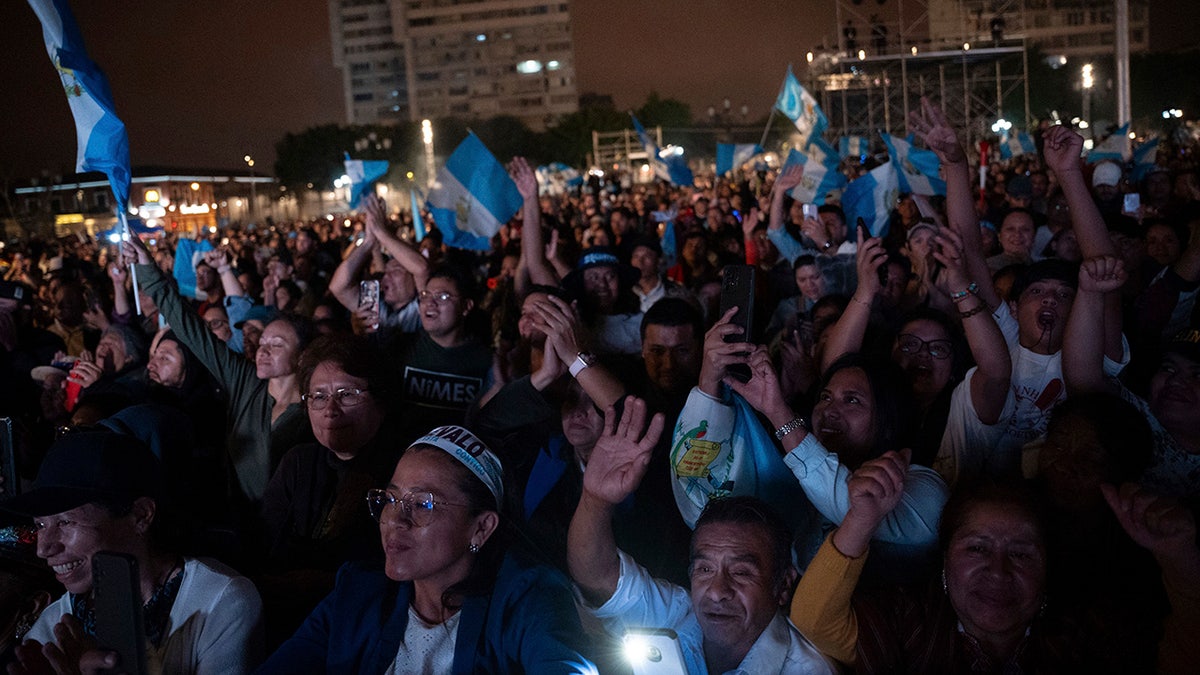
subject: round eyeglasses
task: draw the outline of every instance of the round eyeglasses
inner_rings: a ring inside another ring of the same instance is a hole
[[[924,347],[931,357],[939,360],[949,359],[953,352],[953,344],[948,340],[939,340],[925,341],[912,334],[902,334],[897,337],[897,342],[900,352],[907,354],[918,354]]]
[[[318,391],[303,395],[301,398],[311,410],[322,410],[326,408],[331,400],[336,400],[340,408],[348,408],[356,406],[362,403],[366,400],[367,389],[353,388],[340,388],[332,392]]]
[[[431,523],[435,508],[441,506],[453,506],[466,507],[467,505],[448,502],[436,498],[432,492],[408,492],[399,498],[385,489],[372,489],[367,491],[366,499],[371,516],[376,522],[380,522],[390,507],[394,518],[396,514],[394,509],[399,508],[399,512],[416,527],[425,527]]]

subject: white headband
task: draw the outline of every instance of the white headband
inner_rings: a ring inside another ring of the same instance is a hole
[[[460,426],[449,425],[436,428],[416,440],[409,448],[419,445],[429,445],[442,449],[469,469],[491,492],[495,500],[497,511],[501,510],[504,498],[503,469],[499,458],[480,440],[468,430]]]

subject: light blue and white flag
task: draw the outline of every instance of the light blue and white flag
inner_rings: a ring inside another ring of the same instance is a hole
[[[1006,134],[1002,135],[1000,146],[1000,150],[1001,158],[1005,160],[1024,154],[1037,154],[1036,144],[1032,137],[1028,134],[1019,130],[1013,130],[1011,134]]]
[[[131,179],[128,138],[125,126],[115,113],[115,105],[108,82],[99,68],[87,55],[81,32],[66,0],[28,0],[41,24],[48,54],[61,79],[75,123],[78,141],[76,167],[77,172],[99,171],[107,175],[118,207],[123,213],[128,204]]]
[[[804,170],[799,183],[787,194],[799,202],[821,205],[825,203],[830,192],[845,187],[847,179],[838,169],[839,159],[836,154],[821,160],[793,151],[789,153],[788,164],[801,164]]]
[[[1118,163],[1122,163],[1129,160],[1131,153],[1129,134],[1130,124],[1127,122],[1121,126],[1087,154],[1087,163],[1091,164],[1103,161],[1114,161]]]
[[[415,242],[420,243],[427,233],[421,213],[421,206],[425,201],[419,198],[417,189],[413,186],[410,190],[410,200],[415,238]]]
[[[913,147],[911,140],[894,137],[885,133],[880,133],[887,147],[891,163],[897,174],[900,191],[924,195],[946,195],[946,182],[939,177],[940,161],[933,151]]]
[[[795,149],[790,149],[787,157],[781,169],[781,171],[785,170],[791,166],[796,165],[804,165],[809,159],[808,155]]]
[[[522,206],[523,199],[504,166],[496,159],[473,132],[469,132],[467,138],[456,148],[440,171],[428,199],[429,208],[446,244],[457,248],[490,251],[490,241],[502,225],[512,218]]]
[[[831,164],[836,167],[840,162],[841,157],[839,152],[830,144],[821,137],[813,135],[809,138],[805,146],[804,150],[808,157],[824,164]]]
[[[1145,177],[1156,165],[1160,139],[1156,136],[1144,142],[1133,151],[1133,169],[1131,175],[1131,181],[1136,182],[1142,181]]]
[[[648,134],[634,114],[630,112],[633,124],[656,177],[667,182],[680,186],[692,186],[694,182],[694,176],[687,164],[682,147],[672,146],[664,150],[659,148],[653,138]]]
[[[828,127],[828,120],[816,100],[798,81],[789,65],[783,85],[775,103],[775,107],[793,122],[806,144],[809,138],[821,136]]]
[[[553,162],[547,165],[537,167],[535,173],[538,180],[540,194],[560,195],[583,184],[583,178],[579,171],[561,162]]]
[[[870,153],[870,147],[869,140],[866,136],[853,135],[848,136],[844,136],[839,139],[839,153],[843,158],[856,157],[861,158]]]
[[[663,229],[663,234],[661,240],[661,247],[663,251],[663,257],[666,267],[670,268],[675,265],[677,258],[677,240],[674,219],[666,220]]]
[[[177,282],[180,294],[187,298],[205,299],[206,295],[198,291],[196,287],[197,280],[195,270],[197,264],[202,261],[204,253],[214,249],[213,245],[207,240],[198,241],[193,239],[181,238],[176,243],[175,257],[173,269],[173,275]]]
[[[351,158],[349,153],[345,153],[344,158],[345,171],[351,182],[351,192],[348,204],[350,209],[358,209],[362,198],[378,179],[382,178],[388,172],[389,162],[380,160],[356,160]]]
[[[842,206],[845,212],[851,238],[855,237],[854,231],[858,218],[862,218],[870,236],[886,236],[891,210],[896,203],[900,190],[896,168],[893,162],[887,162],[849,183],[842,195]]]
[[[718,143],[716,153],[716,175],[722,176],[736,168],[748,162],[757,155],[763,152],[763,148],[757,144],[732,144]]]

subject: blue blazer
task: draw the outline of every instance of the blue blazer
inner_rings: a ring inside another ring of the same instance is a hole
[[[463,603],[454,650],[453,673],[596,673],[592,660],[583,655],[591,651],[578,619],[570,584],[562,574],[546,566],[520,567],[510,556],[505,559],[490,596],[468,596]],[[381,564],[346,563],[338,572],[335,590],[321,602],[292,637],[283,644],[255,673],[270,674],[286,673],[381,674],[393,663],[405,632],[413,587],[412,582],[395,582],[386,577]]]

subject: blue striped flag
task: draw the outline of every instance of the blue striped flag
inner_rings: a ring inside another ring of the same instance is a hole
[[[1128,160],[1131,155],[1129,133],[1130,123],[1126,122],[1088,153],[1086,161],[1090,164],[1108,160],[1122,163]]]
[[[199,299],[205,299],[205,295],[197,291],[196,284],[197,280],[195,270],[197,264],[202,261],[204,253],[214,249],[213,245],[207,240],[198,241],[193,239],[180,238],[176,244],[175,257],[173,269],[173,275],[177,282],[180,294],[185,297]]]
[[[88,57],[80,30],[66,0],[27,0],[41,23],[48,54],[61,79],[75,123],[78,141],[76,167],[77,172],[98,171],[107,174],[119,211],[124,212],[128,204],[131,179],[128,138],[125,126],[115,113],[115,105],[107,79],[97,65]]]
[[[793,122],[803,139],[807,142],[809,138],[821,136],[828,127],[828,120],[816,100],[798,81],[789,65],[783,85],[775,103],[775,107]]]
[[[456,148],[440,171],[428,199],[429,209],[447,245],[458,248],[487,251],[491,249],[490,241],[502,225],[512,218],[522,206],[523,199],[504,166],[496,159],[473,132],[469,132],[467,138]]]
[[[1144,142],[1135,149],[1133,153],[1133,162],[1134,166],[1131,175],[1131,180],[1136,183],[1142,181],[1149,172],[1156,166],[1160,138],[1157,136]]]
[[[856,157],[860,158],[865,156],[870,153],[870,147],[869,140],[866,136],[853,135],[848,136],[844,136],[839,139],[839,153],[843,158]]]
[[[665,263],[668,268],[675,265],[677,257],[677,241],[674,219],[665,221],[664,229],[661,241],[661,247],[663,251],[663,258]]]
[[[721,176],[744,164],[757,155],[763,152],[763,148],[757,144],[732,144],[718,143],[716,154],[716,175]]]
[[[835,154],[821,160],[793,151],[794,155],[789,153],[788,164],[801,164],[804,170],[799,183],[787,194],[800,202],[820,205],[825,203],[830,192],[846,186],[846,177],[838,169],[839,157]]]
[[[389,168],[389,162],[380,160],[353,160],[349,154],[345,153],[344,158],[345,171],[351,182],[351,192],[348,204],[350,209],[357,209],[365,193],[373,186],[374,182],[386,175]]]
[[[900,191],[924,195],[946,195],[946,183],[940,176],[940,161],[934,151],[914,148],[911,140],[894,137],[885,133],[880,133],[887,147],[891,163],[896,170]]]
[[[1024,154],[1037,154],[1036,144],[1033,139],[1029,134],[1014,129],[1011,134],[1006,134],[1001,137],[1000,150],[1001,158],[1005,160]]]
[[[842,205],[852,232],[858,218],[862,218],[870,236],[886,236],[891,210],[896,203],[900,190],[898,180],[898,173],[893,162],[887,162],[849,183],[842,195]]]
[[[650,137],[634,114],[630,112],[633,124],[656,177],[667,182],[680,186],[692,186],[694,182],[694,177],[683,154],[683,149],[677,146],[670,147],[665,150],[660,149],[654,139]]]
[[[421,212],[421,205],[424,201],[419,199],[417,188],[413,187],[410,190],[410,200],[415,238],[416,243],[420,243],[427,233]]]

